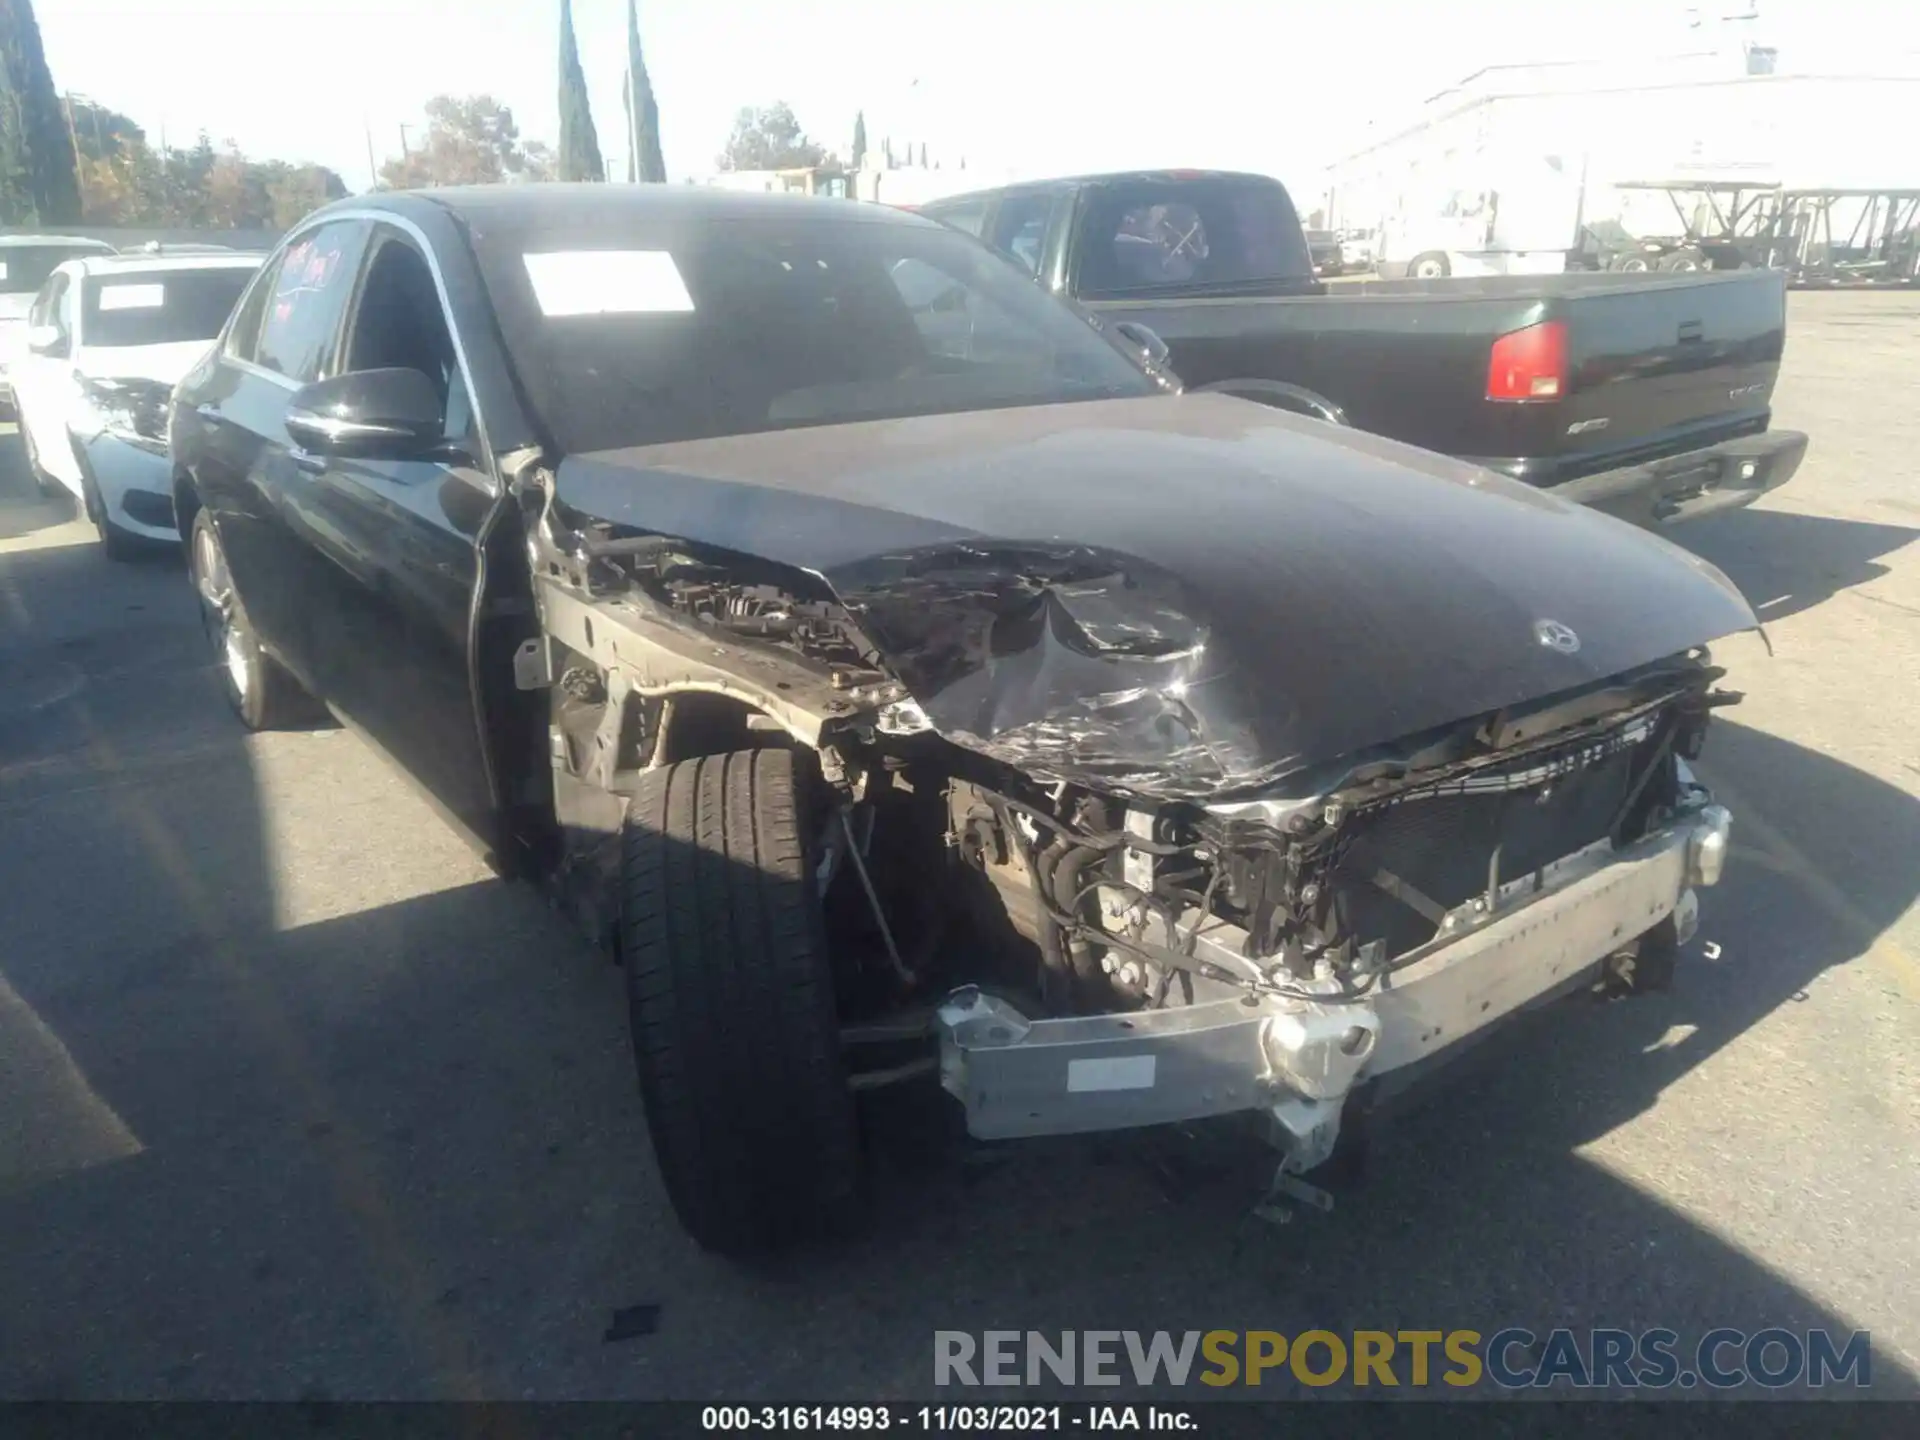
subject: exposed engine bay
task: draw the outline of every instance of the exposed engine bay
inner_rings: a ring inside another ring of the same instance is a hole
[[[1300,793],[1207,807],[1147,809],[1065,792],[1035,804],[962,780],[950,788],[953,840],[965,862],[988,879],[1017,926],[1040,946],[1051,1008],[1158,1008],[1219,986],[1277,994],[1360,995],[1445,931],[1462,906],[1488,913],[1567,857],[1639,838],[1680,799],[1683,757],[1695,755],[1711,706],[1728,698],[1708,693],[1719,672],[1692,656],[1595,695],[1578,698],[1527,718],[1493,717],[1296,788]]]

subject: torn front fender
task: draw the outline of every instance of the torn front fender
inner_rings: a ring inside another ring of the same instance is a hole
[[[1176,578],[1139,560],[1083,547],[985,542],[898,554],[835,570],[833,587],[939,732],[951,741],[1031,774],[1112,791],[1195,798],[1262,783],[1292,765],[1291,757],[1270,754],[1260,737],[1253,700],[1213,643],[1200,601]]]

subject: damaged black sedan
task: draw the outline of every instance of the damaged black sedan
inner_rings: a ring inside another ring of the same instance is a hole
[[[1722,866],[1730,821],[1689,772],[1721,693],[1705,646],[1756,621],[1724,576],[1662,540],[1465,464],[1223,395],[1193,395],[966,235],[874,205],[660,187],[544,186],[377,195],[323,209],[286,238],[173,404],[176,505],[227,695],[247,725],[273,726],[317,698],[391,756],[506,873],[535,877],[624,963],[640,1082],[664,1184],[691,1234],[725,1252],[777,1243],[845,1210],[861,1193],[860,1090],[940,1081],[979,1138],[1021,1137],[1245,1115],[1277,1143],[1280,1190],[1331,1155],[1346,1111],[1516,1012],[1573,987],[1658,987]]]

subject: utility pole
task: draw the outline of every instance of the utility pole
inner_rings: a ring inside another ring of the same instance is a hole
[[[86,167],[80,163],[82,157],[74,121],[72,96],[71,92],[65,92],[62,96],[64,114],[75,161],[75,172],[76,184],[83,214],[86,206]]]
[[[410,151],[408,146],[407,133],[409,126],[403,122],[399,126],[400,141],[404,158],[410,158]]]
[[[634,62],[635,44],[629,39],[626,58],[626,85],[629,155],[630,173],[636,182],[644,180],[641,156],[641,135],[642,121],[640,96],[635,84]],[[610,161],[607,165],[609,183],[612,181],[612,167]]]
[[[366,142],[371,184],[376,190],[379,186],[380,182],[371,129],[370,121],[363,115],[363,130]]]

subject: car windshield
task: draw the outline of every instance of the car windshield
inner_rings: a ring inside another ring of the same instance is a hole
[[[48,244],[37,245],[0,246],[0,295],[30,297],[39,291],[54,269],[69,260],[113,253],[105,244]]]
[[[543,236],[537,246],[483,248],[482,265],[517,367],[554,440],[570,453],[796,427],[1159,393],[1157,385],[1095,328],[978,241],[931,223],[798,215],[679,217],[670,233],[598,234],[577,249]]]
[[[165,271],[145,271],[88,279],[83,294],[82,338],[88,347],[132,347],[214,339],[254,271],[249,267],[224,267]]]

